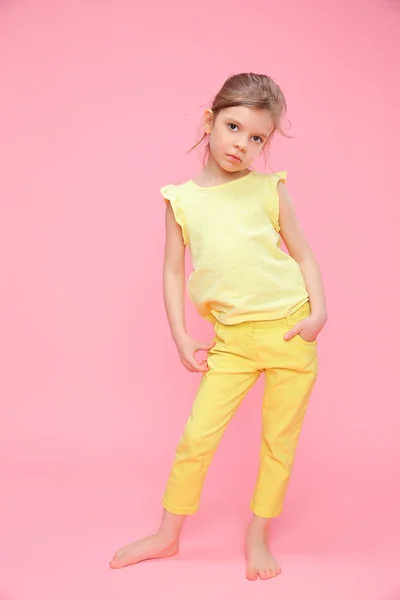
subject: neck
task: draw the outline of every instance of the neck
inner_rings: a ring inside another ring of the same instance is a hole
[[[206,164],[202,172],[196,177],[195,182],[201,185],[217,185],[238,179],[249,173],[249,169],[246,168],[238,171],[229,172],[221,168],[219,164],[215,161],[214,157],[210,153]]]

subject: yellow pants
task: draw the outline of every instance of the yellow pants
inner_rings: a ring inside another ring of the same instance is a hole
[[[266,518],[274,517],[280,514],[294,461],[297,443],[308,402],[318,371],[317,342],[307,342],[298,335],[288,341],[283,339],[284,334],[296,323],[311,314],[308,302],[287,318],[267,321],[246,322],[236,325],[224,325],[217,323],[215,327],[215,345],[208,355],[209,370],[203,377],[189,418],[178,446],[163,502],[164,508],[173,514],[186,515],[193,514],[198,508],[204,480],[213,456],[228,424],[244,397],[264,370],[266,378],[266,387],[263,399],[261,453],[258,477],[251,504],[251,509],[255,515]]]

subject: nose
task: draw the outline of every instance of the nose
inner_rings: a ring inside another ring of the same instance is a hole
[[[241,150],[241,151],[245,151],[247,147],[247,140],[244,138],[238,138],[235,142],[235,147]]]

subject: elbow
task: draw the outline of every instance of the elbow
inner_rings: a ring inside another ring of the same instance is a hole
[[[298,256],[296,259],[299,265],[304,265],[312,263],[317,263],[316,259],[314,255],[311,250],[312,249],[310,249]]]
[[[175,278],[179,278],[184,276],[185,271],[184,270],[184,265],[179,262],[171,261],[165,261],[164,264],[163,274],[165,279]]]

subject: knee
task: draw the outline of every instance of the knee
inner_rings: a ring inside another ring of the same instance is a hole
[[[190,424],[188,424],[181,439],[177,451],[193,458],[199,458],[212,452],[215,445],[214,437],[205,434],[204,430],[203,430]]]

